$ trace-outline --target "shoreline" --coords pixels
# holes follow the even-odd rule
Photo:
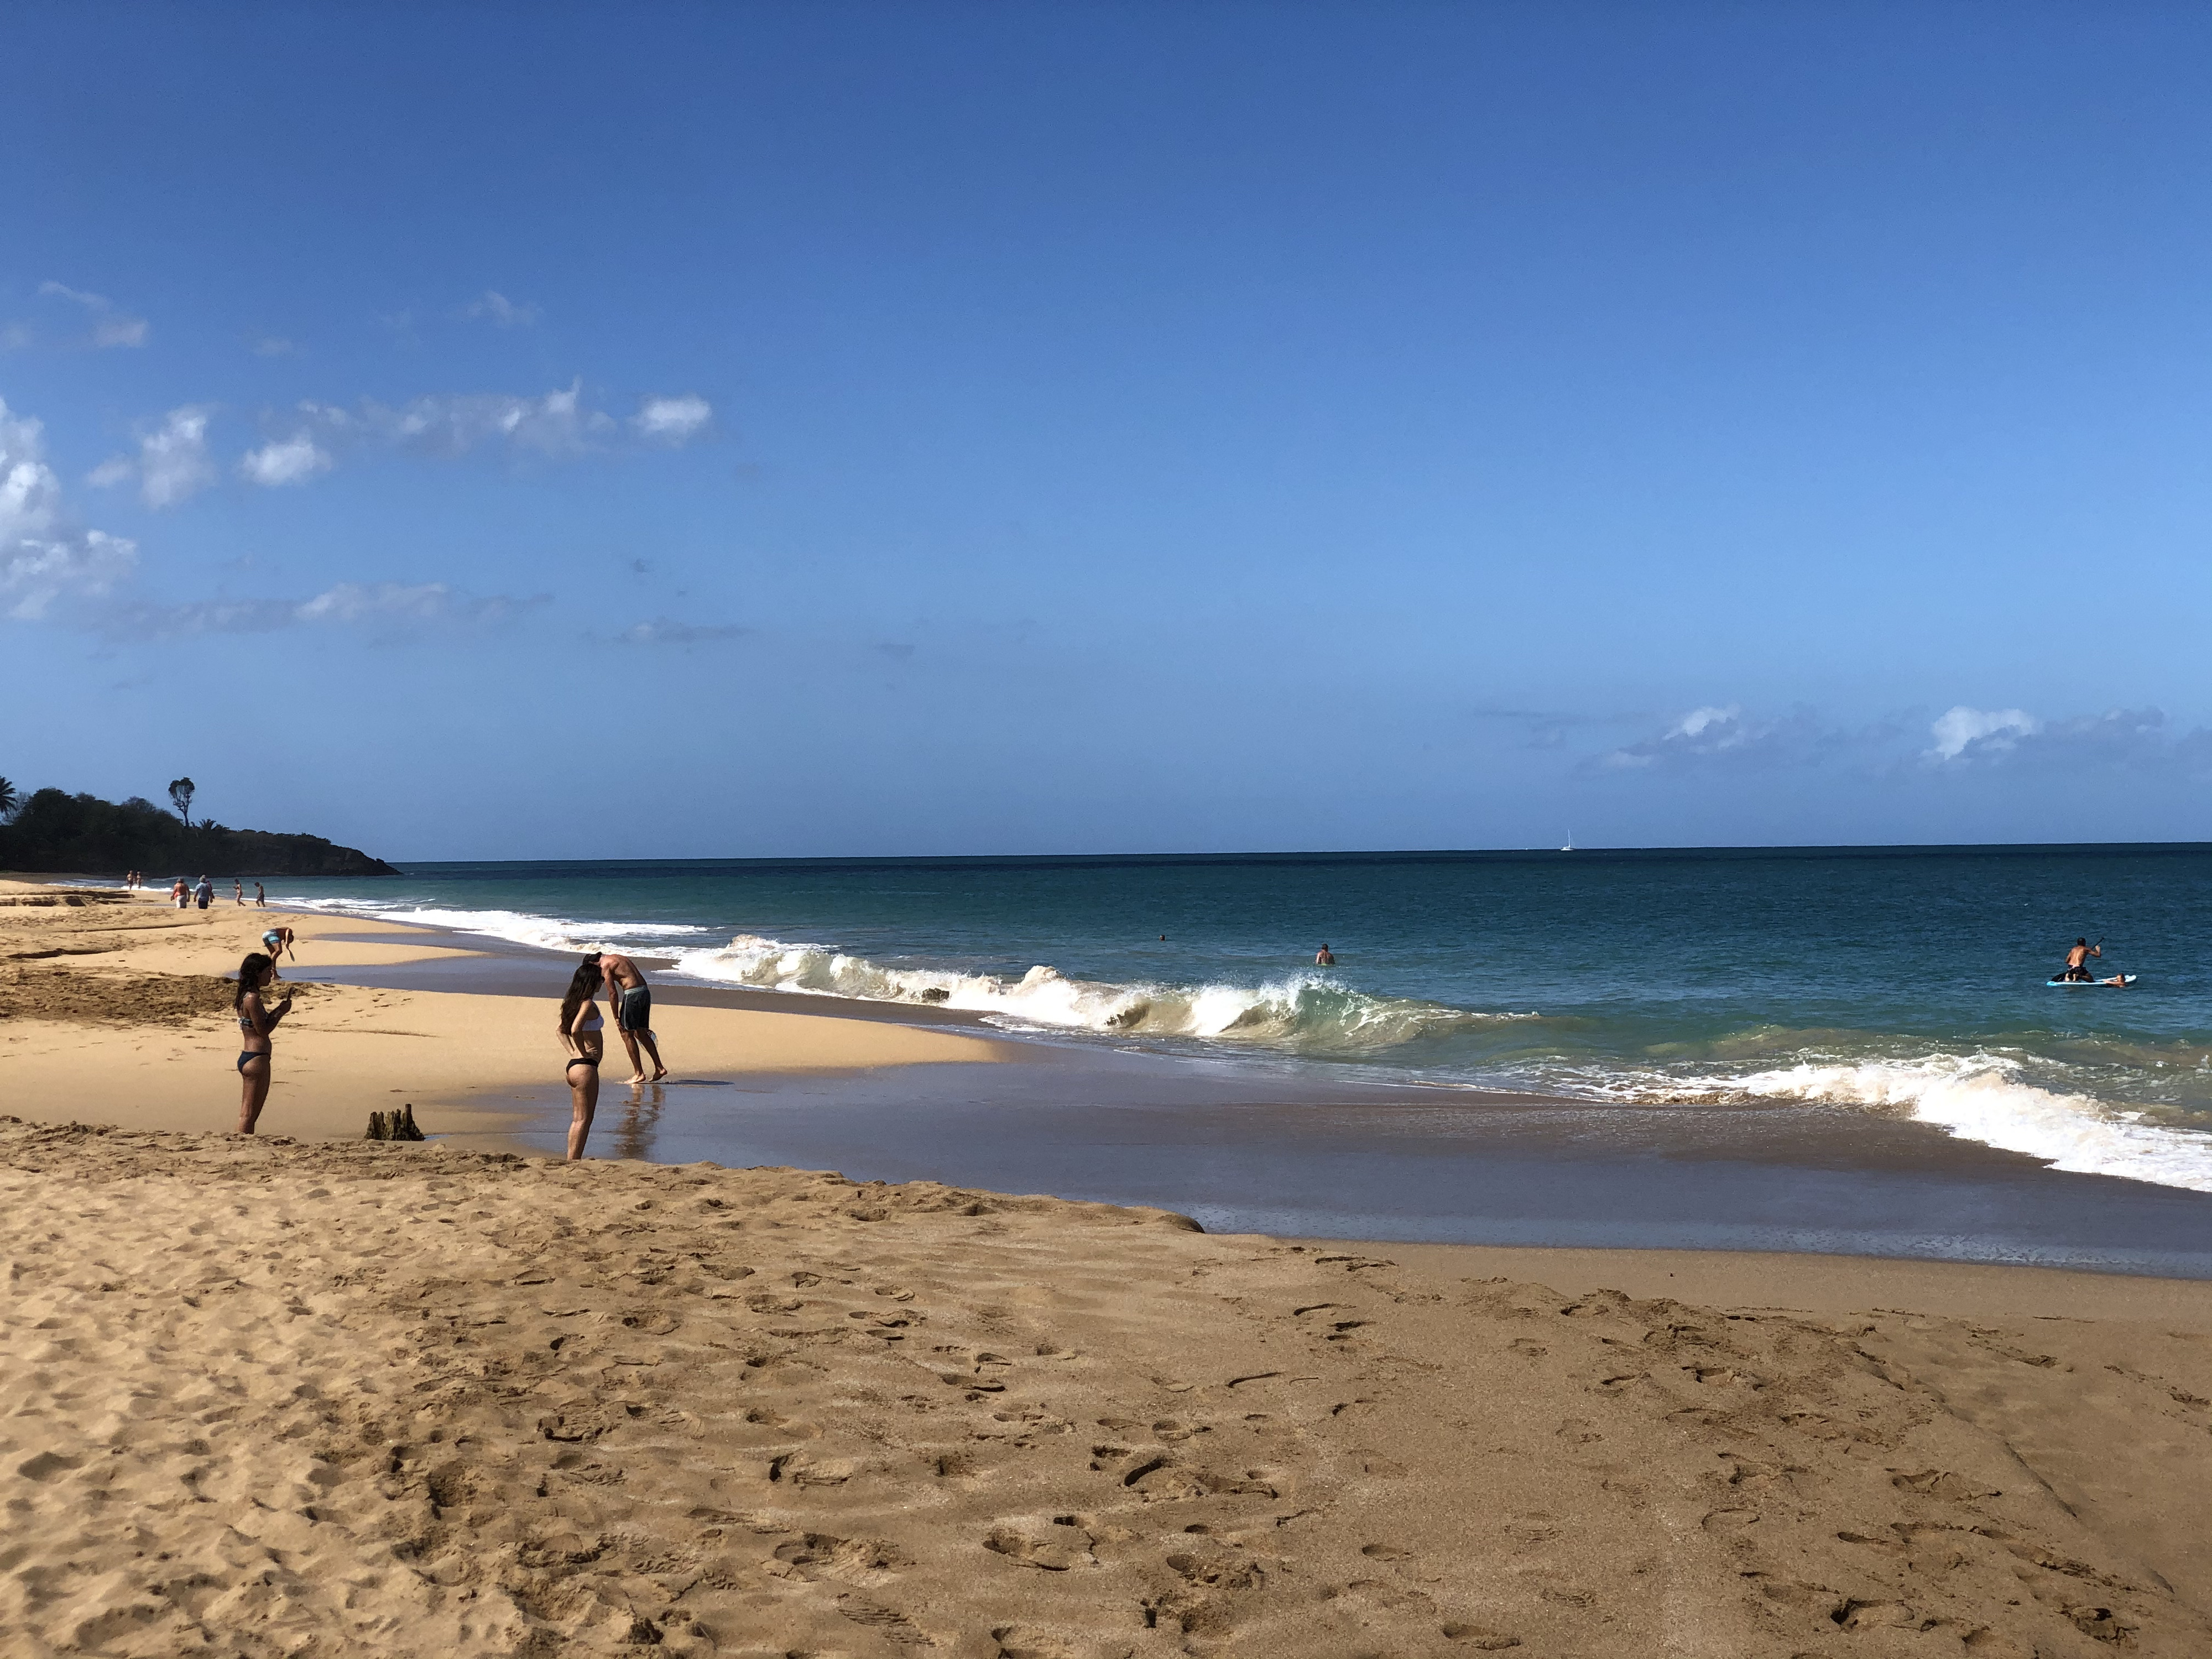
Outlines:
[[[1723,1109],[1643,1109],[1448,1088],[1338,1084],[1238,1065],[1001,1034],[963,1014],[795,994],[657,986],[657,1020],[678,1074],[670,1085],[624,1089],[617,1048],[589,1149],[598,1157],[836,1169],[864,1179],[915,1180],[1184,1210],[1216,1229],[1285,1236],[1533,1248],[1717,1250],[1994,1261],[2160,1277],[2212,1278],[2212,1196],[2106,1176],[2075,1176],[1919,1124],[1802,1104]],[[184,911],[107,890],[88,896],[88,908],[130,919],[121,933],[62,905],[0,908],[0,928],[88,936],[47,961],[81,964],[62,984],[182,974],[218,991],[245,939],[280,917],[300,930],[308,960],[287,970],[303,989],[300,1016],[283,1033],[265,1132],[349,1139],[374,1111],[411,1103],[426,1133],[492,1151],[557,1152],[569,1109],[545,1010],[566,957],[430,927],[313,911]],[[0,1081],[23,1115],[56,1122],[101,1117],[133,1128],[225,1129],[234,1113],[227,1028],[214,1016],[167,1025],[0,1021]]]

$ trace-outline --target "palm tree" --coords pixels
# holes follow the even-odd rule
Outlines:
[[[12,816],[16,808],[21,803],[21,798],[15,786],[4,777],[0,777],[0,820]]]
[[[173,806],[187,828],[191,826],[190,808],[196,787],[189,776],[173,781],[168,784],[168,793]]]

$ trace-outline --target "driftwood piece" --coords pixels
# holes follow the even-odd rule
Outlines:
[[[371,1112],[365,1139],[372,1140],[404,1141],[422,1141],[426,1138],[415,1121],[411,1103],[392,1113]]]

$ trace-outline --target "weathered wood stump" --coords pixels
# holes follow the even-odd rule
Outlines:
[[[399,1141],[422,1141],[426,1138],[415,1121],[411,1103],[392,1113],[372,1112],[365,1138],[371,1140]]]

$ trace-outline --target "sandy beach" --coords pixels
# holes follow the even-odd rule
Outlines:
[[[675,1653],[1072,1659],[1143,1655],[1926,1656],[2212,1653],[2212,1557],[2201,1522],[2212,1474],[2212,1283],[1794,1255],[1369,1246],[1201,1233],[1172,1213],[796,1170],[550,1161],[491,1151],[506,1098],[558,1073],[542,1000],[317,985],[283,1032],[265,1136],[234,1138],[226,972],[274,913],[194,911],[21,884],[0,894],[0,1173],[10,1288],[0,1354],[0,1481],[9,1509],[0,1644],[9,1654],[550,1654],[656,1646]],[[672,1007],[659,1023],[691,1065],[799,1070],[991,1060],[1005,1045],[961,1032],[799,1013]],[[316,961],[392,961],[428,947],[409,930],[293,916]],[[466,1143],[361,1143],[365,1114],[404,1100]]]
[[[516,1121],[507,1105],[524,1089],[562,1091],[562,1057],[553,1003],[521,996],[470,996],[301,982],[296,969],[419,963],[469,955],[422,930],[359,919],[235,906],[226,895],[208,910],[178,910],[152,895],[0,882],[0,1069],[9,1109],[34,1120],[70,1121],[87,1115],[127,1128],[191,1131],[229,1128],[237,1117],[228,976],[272,925],[294,928],[301,957],[286,985],[300,1000],[280,1032],[264,1132],[313,1137],[360,1136],[371,1113],[410,1103],[441,1133],[490,1134]],[[669,1050],[693,1069],[769,1073],[1000,1059],[1006,1045],[957,1033],[807,1015],[668,1006],[655,1012]],[[610,1036],[607,1080],[627,1075],[620,1045]]]

